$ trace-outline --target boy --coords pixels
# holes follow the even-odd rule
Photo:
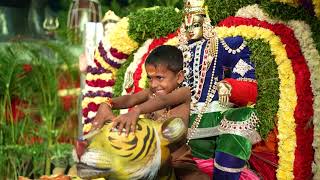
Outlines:
[[[101,104],[99,108],[96,116],[93,122],[93,129],[101,128],[106,120],[113,120],[113,127],[118,129],[119,134],[121,133],[123,128],[125,128],[126,135],[135,131],[136,122],[140,114],[146,114],[148,118],[158,121],[164,121],[169,118],[176,117],[181,117],[188,128],[190,109],[191,94],[189,88],[185,87],[180,87],[184,79],[184,75],[182,71],[183,67],[183,59],[182,52],[177,48],[173,46],[164,45],[156,48],[152,51],[145,62],[145,66],[149,82],[149,88],[135,94],[113,98],[110,102]],[[209,176],[203,173],[197,168],[196,164],[192,159],[191,150],[186,144],[186,136],[182,141],[169,147],[171,152],[171,164],[178,179],[209,179]],[[110,109],[132,108],[128,113],[115,117]]]

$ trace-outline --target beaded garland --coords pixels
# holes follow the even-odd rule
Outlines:
[[[184,45],[180,46],[180,49],[182,49],[184,57],[184,70],[186,81],[182,84],[185,86],[189,86],[191,90],[192,96],[191,101],[191,108],[194,109],[200,98],[202,91],[203,85],[205,81],[206,74],[211,64],[212,60],[214,60],[213,67],[213,71],[211,75],[208,94],[205,101],[205,105],[201,109],[198,114],[194,122],[191,127],[191,129],[189,132],[187,143],[188,144],[190,140],[196,131],[201,121],[202,117],[208,106],[212,100],[216,92],[217,88],[216,84],[219,78],[214,77],[216,68],[218,51],[218,46],[219,40],[215,37],[213,37],[214,47],[214,52],[213,56],[209,51],[210,47],[210,41],[207,41],[205,48],[203,61],[201,65],[201,72],[197,72],[198,69],[200,69],[200,61],[201,49],[203,42],[204,44],[205,39],[196,42],[188,46]],[[196,50],[193,56],[190,52],[191,48],[195,47],[196,45]],[[194,62],[192,69],[189,64],[189,63],[194,56]],[[189,74],[192,70],[193,77]],[[194,84],[191,80],[191,77],[194,79]]]
[[[222,37],[220,40],[222,45],[227,52],[231,54],[233,54],[240,53],[246,46],[246,42],[244,39],[243,42],[237,49],[233,49],[230,47],[228,45],[224,40]]]

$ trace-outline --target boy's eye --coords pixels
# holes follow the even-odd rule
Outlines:
[[[157,76],[158,81],[159,80],[163,80],[165,78],[161,76]]]

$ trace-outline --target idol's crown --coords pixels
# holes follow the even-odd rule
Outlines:
[[[206,12],[204,4],[205,1],[203,0],[185,0],[184,3],[185,7],[184,5],[184,13],[187,14],[205,14]]]

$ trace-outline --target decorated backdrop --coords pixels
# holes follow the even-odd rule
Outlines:
[[[264,0],[259,4],[249,0],[241,1],[222,1],[208,0],[209,15],[215,25],[218,36],[223,37],[240,35],[246,39],[253,54],[251,58],[255,64],[259,91],[259,96],[256,105],[261,122],[258,130],[264,139],[264,141],[255,146],[250,161],[250,166],[257,174],[265,179],[301,179],[320,178],[319,146],[320,86],[319,82],[320,72],[320,29],[319,12],[319,1],[313,0],[312,6],[308,8],[305,1],[288,1],[272,2]],[[163,44],[177,45],[178,41],[176,35],[182,19],[181,11],[168,7],[157,7],[149,9],[142,9],[132,13],[128,16],[121,19],[114,30],[110,34],[109,39],[104,39],[99,45],[96,51],[94,63],[89,66],[86,80],[87,84],[83,92],[84,97],[82,103],[83,112],[84,134],[90,130],[91,124],[99,105],[108,97],[134,93],[139,91],[146,86],[146,74],[143,64],[149,52],[156,47]]]

